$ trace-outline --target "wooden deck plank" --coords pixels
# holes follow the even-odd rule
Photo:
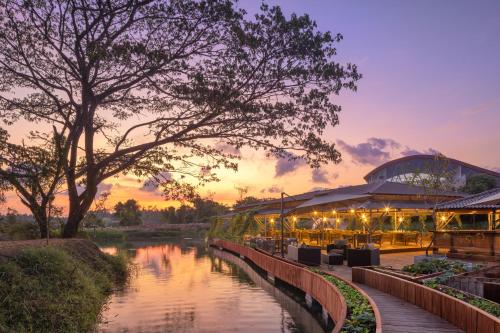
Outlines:
[[[420,333],[424,332],[441,333],[459,333],[464,331],[456,327],[447,321],[424,309],[403,300],[362,284],[355,283],[362,289],[372,298],[377,305],[380,311],[382,319],[382,328],[384,333]],[[381,256],[381,260],[384,264],[399,268],[404,265],[411,263],[414,255],[421,253],[402,254],[386,254]],[[324,270],[338,275],[345,279],[352,280],[352,269],[344,265],[342,266],[333,266],[333,270],[329,270],[327,266],[321,266]],[[416,295],[409,295],[409,297],[419,297]],[[439,312],[439,309],[434,310]]]

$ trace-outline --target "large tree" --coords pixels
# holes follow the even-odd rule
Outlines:
[[[467,177],[466,183],[462,189],[465,193],[474,194],[480,193],[494,188],[498,185],[495,177],[485,174],[475,174]]]
[[[0,3],[0,112],[4,125],[1,148],[16,144],[19,152],[20,129],[33,124],[53,138],[55,160],[46,160],[52,171],[45,182],[58,184],[63,179],[69,203],[67,220],[63,234],[66,238],[74,236],[83,217],[91,206],[100,182],[127,172],[163,183],[166,189],[179,189],[182,177],[170,177],[172,172],[193,176],[201,181],[216,179],[214,170],[219,167],[237,168],[234,158],[224,147],[262,149],[272,156],[303,158],[313,167],[329,161],[338,162],[341,157],[333,144],[322,138],[325,127],[337,125],[340,108],[331,99],[344,88],[355,90],[360,75],[355,65],[335,62],[336,44],[343,36],[319,32],[308,15],[285,17],[279,7],[262,6],[259,12],[252,18],[228,0],[193,1],[189,0],[5,0]],[[17,162],[7,159],[0,151],[1,178],[13,187],[33,212],[37,209],[27,198],[25,185],[16,183]],[[42,195],[52,198],[55,186],[47,187]],[[175,193],[182,194],[191,192],[189,187]]]

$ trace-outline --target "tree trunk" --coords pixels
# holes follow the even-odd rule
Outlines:
[[[78,230],[80,222],[83,218],[83,214],[79,212],[73,212],[75,213],[70,213],[66,222],[64,226],[62,237],[65,238],[72,238],[77,236]]]
[[[47,238],[47,219],[45,218],[40,217],[36,218],[35,216],[36,223],[38,224],[40,233],[40,238],[43,239]]]
[[[93,186],[93,188],[88,192],[86,197],[81,204],[73,202],[78,200],[77,196],[75,201],[70,195],[70,208],[67,221],[64,226],[62,237],[65,238],[72,238],[77,236],[79,225],[90,208],[94,198],[97,192],[97,186]]]

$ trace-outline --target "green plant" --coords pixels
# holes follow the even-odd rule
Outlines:
[[[218,238],[236,241],[241,241],[244,235],[257,235],[259,231],[259,227],[254,217],[256,212],[254,210],[236,214],[229,220],[216,217],[212,220],[210,228],[207,234],[208,238]]]
[[[342,329],[341,333],[368,333],[375,332],[376,324],[374,313],[368,300],[358,291],[347,283],[331,275],[325,273],[318,269],[311,268],[312,271],[320,275],[325,279],[337,287],[345,299],[348,311],[345,323]]]
[[[424,285],[433,289],[435,289],[455,298],[466,302],[474,306],[499,318],[500,318],[500,304],[493,302],[483,298],[477,297],[473,295],[465,293],[459,290],[446,286],[440,283],[439,277],[428,279],[429,280],[424,281]]]
[[[440,272],[450,271],[456,274],[461,273],[468,271],[467,265],[464,263],[455,261],[436,259],[429,260],[425,260],[411,265],[404,266],[403,271],[415,274],[430,274]]]
[[[500,318],[500,304],[484,299],[480,298],[475,298],[471,300],[470,299],[469,303],[499,318]]]

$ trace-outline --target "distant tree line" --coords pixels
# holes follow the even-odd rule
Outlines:
[[[211,217],[227,213],[229,211],[229,207],[225,205],[209,199],[197,198],[191,202],[191,205],[184,204],[177,208],[170,206],[162,211],[165,222],[170,223],[208,223]]]

